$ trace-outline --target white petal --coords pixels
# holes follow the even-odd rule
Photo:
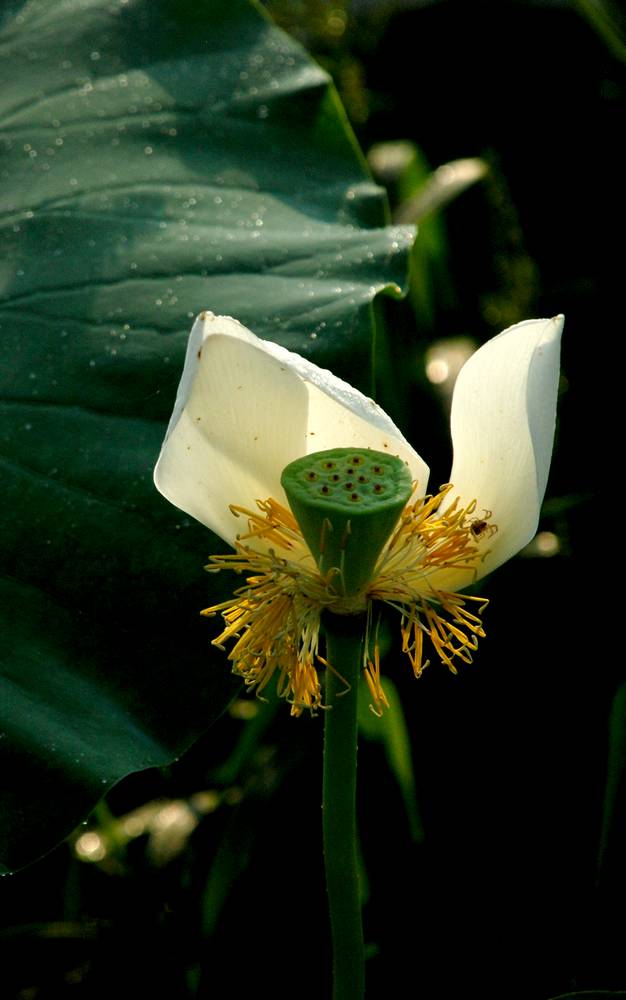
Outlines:
[[[460,495],[463,505],[475,498],[478,504],[476,516],[481,519],[483,508],[492,512],[491,521],[497,525],[497,533],[483,543],[488,554],[479,569],[478,577],[482,577],[519,551],[535,534],[547,482],[554,435],[559,367],[559,349],[564,317],[560,316],[553,319],[525,321],[509,328],[479,349],[462,368],[455,386],[452,405],[451,424],[454,458],[450,480],[454,485],[453,496]],[[464,586],[471,581],[465,573]],[[447,579],[444,585],[450,588],[451,580]]]
[[[255,500],[272,497],[286,503],[279,479],[285,464],[305,454],[334,447],[367,447],[401,456],[425,492],[429,470],[385,413],[375,403],[335,376],[276,344],[259,339],[234,320],[205,312],[198,317],[192,331],[173,413],[154,475],[156,487],[174,504],[196,518],[232,544],[241,525],[229,511],[230,503],[253,508]]]

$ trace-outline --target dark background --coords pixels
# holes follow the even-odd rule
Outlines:
[[[619,212],[622,185],[618,138],[623,130],[622,67],[615,50],[573,4],[440,2],[396,12],[360,9],[340,33],[326,31],[328,3],[273,4],[272,11],[334,74],[362,146],[394,139],[412,139],[433,167],[457,157],[483,156],[491,166],[489,178],[460,197],[446,212],[451,292],[437,294],[437,330],[424,330],[409,303],[384,307],[391,344],[412,344],[416,362],[415,385],[427,391],[418,365],[432,337],[465,334],[481,340],[523,317],[566,313],[558,436],[543,527],[558,536],[560,551],[550,558],[517,558],[482,588],[488,598],[487,635],[474,666],[453,677],[433,664],[417,684],[401,657],[390,654],[387,668],[400,692],[412,742],[423,839],[412,843],[402,802],[379,745],[363,741],[359,766],[359,820],[370,891],[365,913],[369,996],[412,996],[435,1000],[476,995],[488,1000],[542,1000],[574,990],[626,989],[624,894],[625,791],[620,760],[608,769],[610,710],[624,732],[614,699],[624,680],[620,600],[609,574],[620,565],[619,508],[606,458],[615,433],[612,412],[617,392]],[[292,720],[283,708],[269,724],[230,795],[216,812],[203,816],[179,853],[167,862],[151,860],[145,835],[94,865],[81,862],[66,845],[4,884],[8,916],[2,974],[9,997],[201,996],[243,995],[263,984],[275,996],[328,996],[329,945],[320,851],[320,719]],[[122,815],[159,796],[183,800],[214,784],[241,732],[242,722],[225,715],[177,765],[128,778],[107,797],[112,816]],[[426,404],[397,414],[417,447],[427,425],[436,477],[446,480],[448,445],[435,393]],[[213,934],[202,930],[207,881],[221,850],[225,902]],[[605,815],[607,788],[618,789],[616,809]]]

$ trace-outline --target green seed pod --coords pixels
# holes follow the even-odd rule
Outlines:
[[[411,474],[406,464],[395,456],[368,449],[336,448],[307,455],[292,462],[282,471],[281,482],[303,535],[323,575],[336,570],[330,581],[337,592],[351,597],[368,584],[377,560],[412,493]]]

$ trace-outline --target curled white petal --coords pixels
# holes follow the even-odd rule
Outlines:
[[[535,534],[547,482],[554,436],[559,368],[559,349],[564,317],[558,316],[553,319],[525,321],[509,328],[488,342],[471,357],[461,370],[455,386],[452,405],[451,424],[454,458],[450,480],[463,505],[477,499],[476,517],[481,519],[483,508],[491,512],[490,520],[497,525],[497,532],[483,543],[488,552],[475,578],[485,575],[519,551]],[[470,582],[468,574],[456,574],[456,578],[442,581],[438,585],[459,587]]]
[[[302,455],[335,447],[366,447],[394,454],[405,460],[424,493],[429,470],[382,409],[347,383],[279,345],[259,339],[235,320],[205,312],[196,319],[189,341],[184,368],[172,417],[154,474],[155,485],[166,498],[232,544],[242,526],[230,513],[229,504],[253,507],[255,500],[272,496],[283,503],[287,502],[279,482],[282,470],[288,463]]]

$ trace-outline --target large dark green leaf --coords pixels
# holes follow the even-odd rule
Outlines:
[[[196,612],[212,598],[201,565],[218,542],[172,509],[152,489],[151,472],[174,397],[191,319],[201,308],[236,315],[259,334],[281,341],[367,388],[372,342],[371,301],[379,290],[403,283],[412,230],[385,226],[385,200],[369,178],[328,78],[298,47],[243,0],[32,0],[5,5],[0,16],[0,112],[3,134],[0,168],[0,327],[3,345],[1,458],[2,466],[2,675],[0,725],[5,751],[0,856],[9,868],[25,863],[66,834],[107,787],[132,770],[171,761],[223,708],[234,689],[224,662],[209,659],[209,631]]]

